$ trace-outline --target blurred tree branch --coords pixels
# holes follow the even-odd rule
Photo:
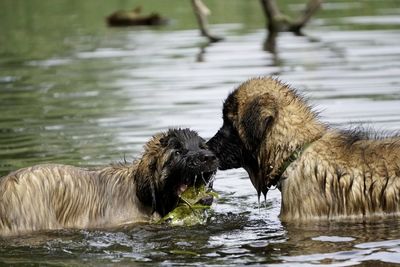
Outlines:
[[[313,15],[320,7],[322,3],[322,0],[310,0],[307,5],[303,13],[295,20],[281,12],[275,0],[260,0],[263,8],[264,13],[267,19],[267,27],[270,32],[276,32],[287,31],[292,32],[297,34],[301,34],[301,30],[308,22]]]
[[[276,37],[278,36],[278,32],[289,31],[287,32],[292,32],[298,35],[302,35],[301,31],[303,27],[307,24],[315,12],[319,10],[323,1],[324,0],[309,0],[308,4],[303,12],[297,19],[293,19],[286,15],[281,12],[275,0],[260,0],[265,15],[267,19],[267,23],[268,35],[264,43],[264,50],[274,53],[276,52]]]
[[[211,13],[210,11],[204,3],[200,0],[191,0],[192,4],[200,29],[202,35],[208,38],[210,42],[217,42],[223,40],[223,39],[224,38],[213,35],[209,32],[208,27],[207,16]]]

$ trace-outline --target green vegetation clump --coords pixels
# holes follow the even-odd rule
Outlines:
[[[207,205],[199,204],[200,200],[211,197],[218,197],[217,193],[203,185],[199,187],[189,187],[181,194],[179,203],[177,207],[161,219],[160,219],[159,223],[167,223],[171,225],[180,226],[191,226],[201,224],[205,224],[207,220],[208,216],[208,211],[211,206]]]

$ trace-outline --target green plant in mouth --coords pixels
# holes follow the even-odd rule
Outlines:
[[[189,187],[180,195],[180,199],[178,204],[176,208],[170,212],[158,221],[158,223],[167,223],[171,225],[184,226],[191,226],[201,224],[205,224],[207,220],[208,216],[208,210],[212,207],[209,205],[205,205],[200,203],[201,200],[209,197],[218,198],[218,194],[210,189],[204,185],[198,187]]]

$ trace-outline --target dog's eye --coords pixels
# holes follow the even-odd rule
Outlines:
[[[189,152],[188,151],[187,149],[178,149],[180,150],[175,150],[174,153],[175,157],[176,156],[184,155]]]

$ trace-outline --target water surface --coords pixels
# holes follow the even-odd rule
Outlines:
[[[143,145],[155,132],[172,127],[190,127],[209,139],[222,124],[221,107],[226,95],[242,82],[254,76],[274,75],[291,84],[307,97],[323,119],[336,127],[349,128],[360,125],[380,131],[400,130],[400,23],[398,17],[400,10],[397,1],[329,2],[306,29],[304,37],[286,33],[280,34],[276,42],[276,53],[262,50],[265,37],[264,19],[256,1],[221,1],[210,3],[214,13],[212,30],[226,38],[224,42],[209,44],[199,36],[189,5],[177,0],[168,5],[160,1],[150,1],[147,10],[158,10],[175,19],[165,28],[111,29],[106,27],[103,20],[109,11],[130,6],[116,1],[101,5],[94,1],[61,1],[1,1],[0,6],[0,137],[0,174],[38,163],[53,162],[83,166],[100,166],[125,159],[132,160],[140,154]],[[138,266],[151,265],[248,265],[267,264],[285,266],[327,265],[342,266],[355,265],[400,264],[400,218],[391,218],[363,221],[342,221],[312,223],[305,225],[282,224],[279,219],[280,196],[277,190],[271,192],[266,201],[259,204],[256,193],[244,170],[219,171],[214,187],[222,196],[213,206],[213,212],[207,225],[184,228],[163,226],[143,225],[112,231],[71,231],[51,232],[0,240],[0,262],[9,264],[74,265],[109,265],[114,264]],[[301,1],[284,1],[286,10],[293,13],[301,8]]]

